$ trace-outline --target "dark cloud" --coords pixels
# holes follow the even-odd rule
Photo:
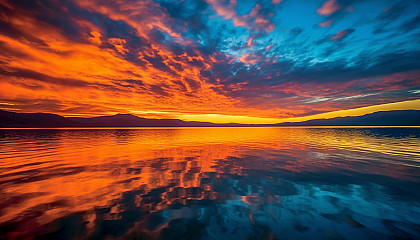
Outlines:
[[[401,25],[399,28],[400,30],[401,31],[405,33],[410,32],[414,30],[417,30],[417,32],[420,28],[420,14],[418,14],[418,15],[403,23]]]
[[[207,23],[206,25],[207,20],[204,13],[209,10],[209,6],[207,2],[200,0],[189,0],[185,1],[178,2],[172,1],[166,1],[161,3],[161,6],[164,7],[172,19],[174,19],[174,25],[186,27],[192,34],[198,35],[209,30]]]
[[[120,86],[127,87],[133,87],[137,88],[139,87],[143,88],[145,85],[141,80],[137,80],[129,79],[128,80],[124,80],[116,81],[113,83],[116,84]]]
[[[178,75],[164,63],[164,61],[163,57],[156,53],[154,56],[149,56],[147,55],[143,56],[145,60],[146,60],[150,63],[151,63],[154,68],[171,74],[176,75]]]
[[[0,52],[2,53],[2,57],[8,60],[15,58],[22,59],[31,59],[32,57],[32,56],[20,49],[12,49],[5,43],[1,41],[0,42]],[[0,61],[0,64],[4,65],[5,64],[8,62]]]
[[[4,77],[11,77],[15,78],[14,79],[10,81],[15,82],[16,82],[16,78],[29,79],[35,80],[42,83],[55,84],[55,85],[71,87],[84,87],[88,85],[89,84],[84,81],[76,79],[64,78],[53,77],[45,74],[33,71],[28,69],[14,68],[1,68],[0,66],[0,75]]]
[[[181,91],[187,92],[188,90],[184,83],[183,82],[179,80],[175,80],[174,83],[178,85]]]
[[[198,90],[201,86],[200,82],[197,81],[189,78],[185,78],[185,80],[193,91],[194,91]]]
[[[420,62],[414,60],[420,58],[420,51],[410,52],[389,53],[373,57],[370,57],[368,52],[367,52],[355,59],[355,64],[349,67],[347,61],[338,61],[321,63],[315,64],[310,67],[301,66],[299,67],[295,67],[294,70],[285,76],[291,80],[298,80],[306,82],[310,81],[319,82],[339,81],[344,82],[353,80],[385,75],[395,73],[415,70],[420,68]]]
[[[377,22],[377,24],[373,32],[373,33],[377,34],[386,33],[386,31],[387,27],[403,15],[407,7],[406,3],[402,1],[401,1],[385,9],[376,17],[375,22]]]
[[[33,111],[42,112],[58,112],[64,109],[65,109],[66,105],[61,101],[57,99],[46,98],[40,99],[27,98],[23,97],[21,97],[11,100],[9,100],[0,98],[1,102],[7,101],[11,103],[12,103],[14,108],[19,107],[17,108],[21,109],[26,112],[35,112]]]
[[[288,32],[293,36],[291,37],[295,37],[302,33],[304,30],[304,29],[297,27],[292,29]]]
[[[22,17],[24,20],[26,16],[32,16],[42,23],[54,27],[58,31],[62,33],[71,39],[75,41],[82,41],[86,40],[83,34],[84,26],[80,25],[74,20],[83,17],[79,14],[81,13],[76,6],[72,3],[68,1],[62,1],[58,2],[56,1],[23,0],[19,1],[8,1],[6,5],[13,6],[13,10],[9,10],[4,12],[4,13]]]
[[[23,42],[28,42],[32,44],[33,45],[41,47],[46,47],[48,46],[45,42],[38,38],[34,36],[20,30],[11,25],[7,22],[7,16],[3,15],[0,15],[0,34],[2,35],[9,36],[15,39],[19,40]],[[7,10],[3,8],[0,4],[0,11],[9,11],[7,8]]]
[[[151,91],[156,94],[162,96],[167,97],[171,95],[166,91],[165,91],[163,87],[159,85],[149,85],[150,89],[150,91]]]

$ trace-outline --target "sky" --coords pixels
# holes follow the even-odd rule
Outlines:
[[[171,118],[215,122],[270,123],[290,120],[360,114],[389,109],[420,109],[420,0],[397,1],[391,0],[188,0],[179,1],[157,0],[134,1],[130,0],[101,1],[97,0],[0,0],[0,109],[18,112],[42,112],[62,115],[87,117],[127,113],[149,118]]]

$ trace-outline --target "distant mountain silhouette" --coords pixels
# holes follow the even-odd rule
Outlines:
[[[205,127],[212,126],[217,126],[217,124],[206,122],[189,122],[177,119],[151,119],[143,118],[128,114],[119,114],[111,116],[105,116],[89,118],[78,118],[74,117],[66,118],[72,121],[79,123],[83,126],[92,127],[170,127],[177,126],[175,127],[201,126]]]
[[[78,123],[61,116],[55,114],[41,113],[17,113],[0,110],[0,127],[55,127],[59,127],[78,126]]]
[[[226,126],[238,126],[242,125],[233,123],[229,124],[218,124],[207,122],[196,122],[192,121],[190,122],[177,119],[147,119],[128,114],[119,114],[111,116],[105,116],[89,118],[71,117],[63,117],[56,114],[40,113],[17,113],[0,110],[0,128],[13,127],[17,128],[22,127],[22,128],[35,127],[52,127],[50,128],[59,127],[203,127]]]
[[[290,123],[290,122],[275,124],[278,126],[420,126],[420,110],[396,110],[394,111],[382,111],[364,115],[360,116],[350,117],[340,117],[329,119],[317,119],[300,122]]]
[[[0,110],[0,128],[13,127],[20,127],[24,128],[33,127],[49,128],[60,127],[190,127],[245,126],[420,126],[420,111],[416,110],[383,111],[355,117],[341,117],[330,119],[320,119],[294,123],[264,124],[265,125],[251,124],[237,124],[233,123],[225,124],[218,124],[206,122],[190,122],[177,119],[151,119],[143,118],[128,114],[119,114],[111,116],[105,116],[89,118],[71,117],[63,117],[56,114],[40,113],[17,113]]]

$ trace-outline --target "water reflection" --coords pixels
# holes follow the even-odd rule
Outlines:
[[[368,129],[364,128],[171,128],[158,129],[0,130],[0,236],[7,238],[112,239],[298,239],[414,239],[420,237],[420,128]]]

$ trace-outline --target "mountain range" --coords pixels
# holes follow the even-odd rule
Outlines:
[[[118,114],[110,116],[104,116],[88,118],[74,117],[64,117],[56,114],[44,113],[17,113],[0,110],[0,128],[11,127],[17,128],[37,127],[51,128],[60,127],[203,127],[226,126],[238,126],[241,124],[218,124],[207,122],[189,122],[177,119],[150,119],[138,117],[130,114]]]
[[[235,127],[240,126],[244,127],[249,126],[420,126],[420,110],[402,110],[377,112],[360,116],[352,117],[340,117],[329,119],[318,119],[301,122],[290,122],[274,124],[239,124],[235,123],[219,124],[207,122],[201,122],[185,121],[177,119],[151,119],[143,118],[128,114],[118,114],[111,116],[105,116],[88,118],[74,117],[64,117],[56,114],[44,113],[18,113],[0,110],[0,128],[45,128],[68,127]]]
[[[392,111],[381,111],[360,116],[346,117],[339,117],[328,119],[318,119],[310,120],[302,122],[294,122],[292,123],[288,122],[276,124],[278,126],[420,126],[420,110],[396,110]]]

